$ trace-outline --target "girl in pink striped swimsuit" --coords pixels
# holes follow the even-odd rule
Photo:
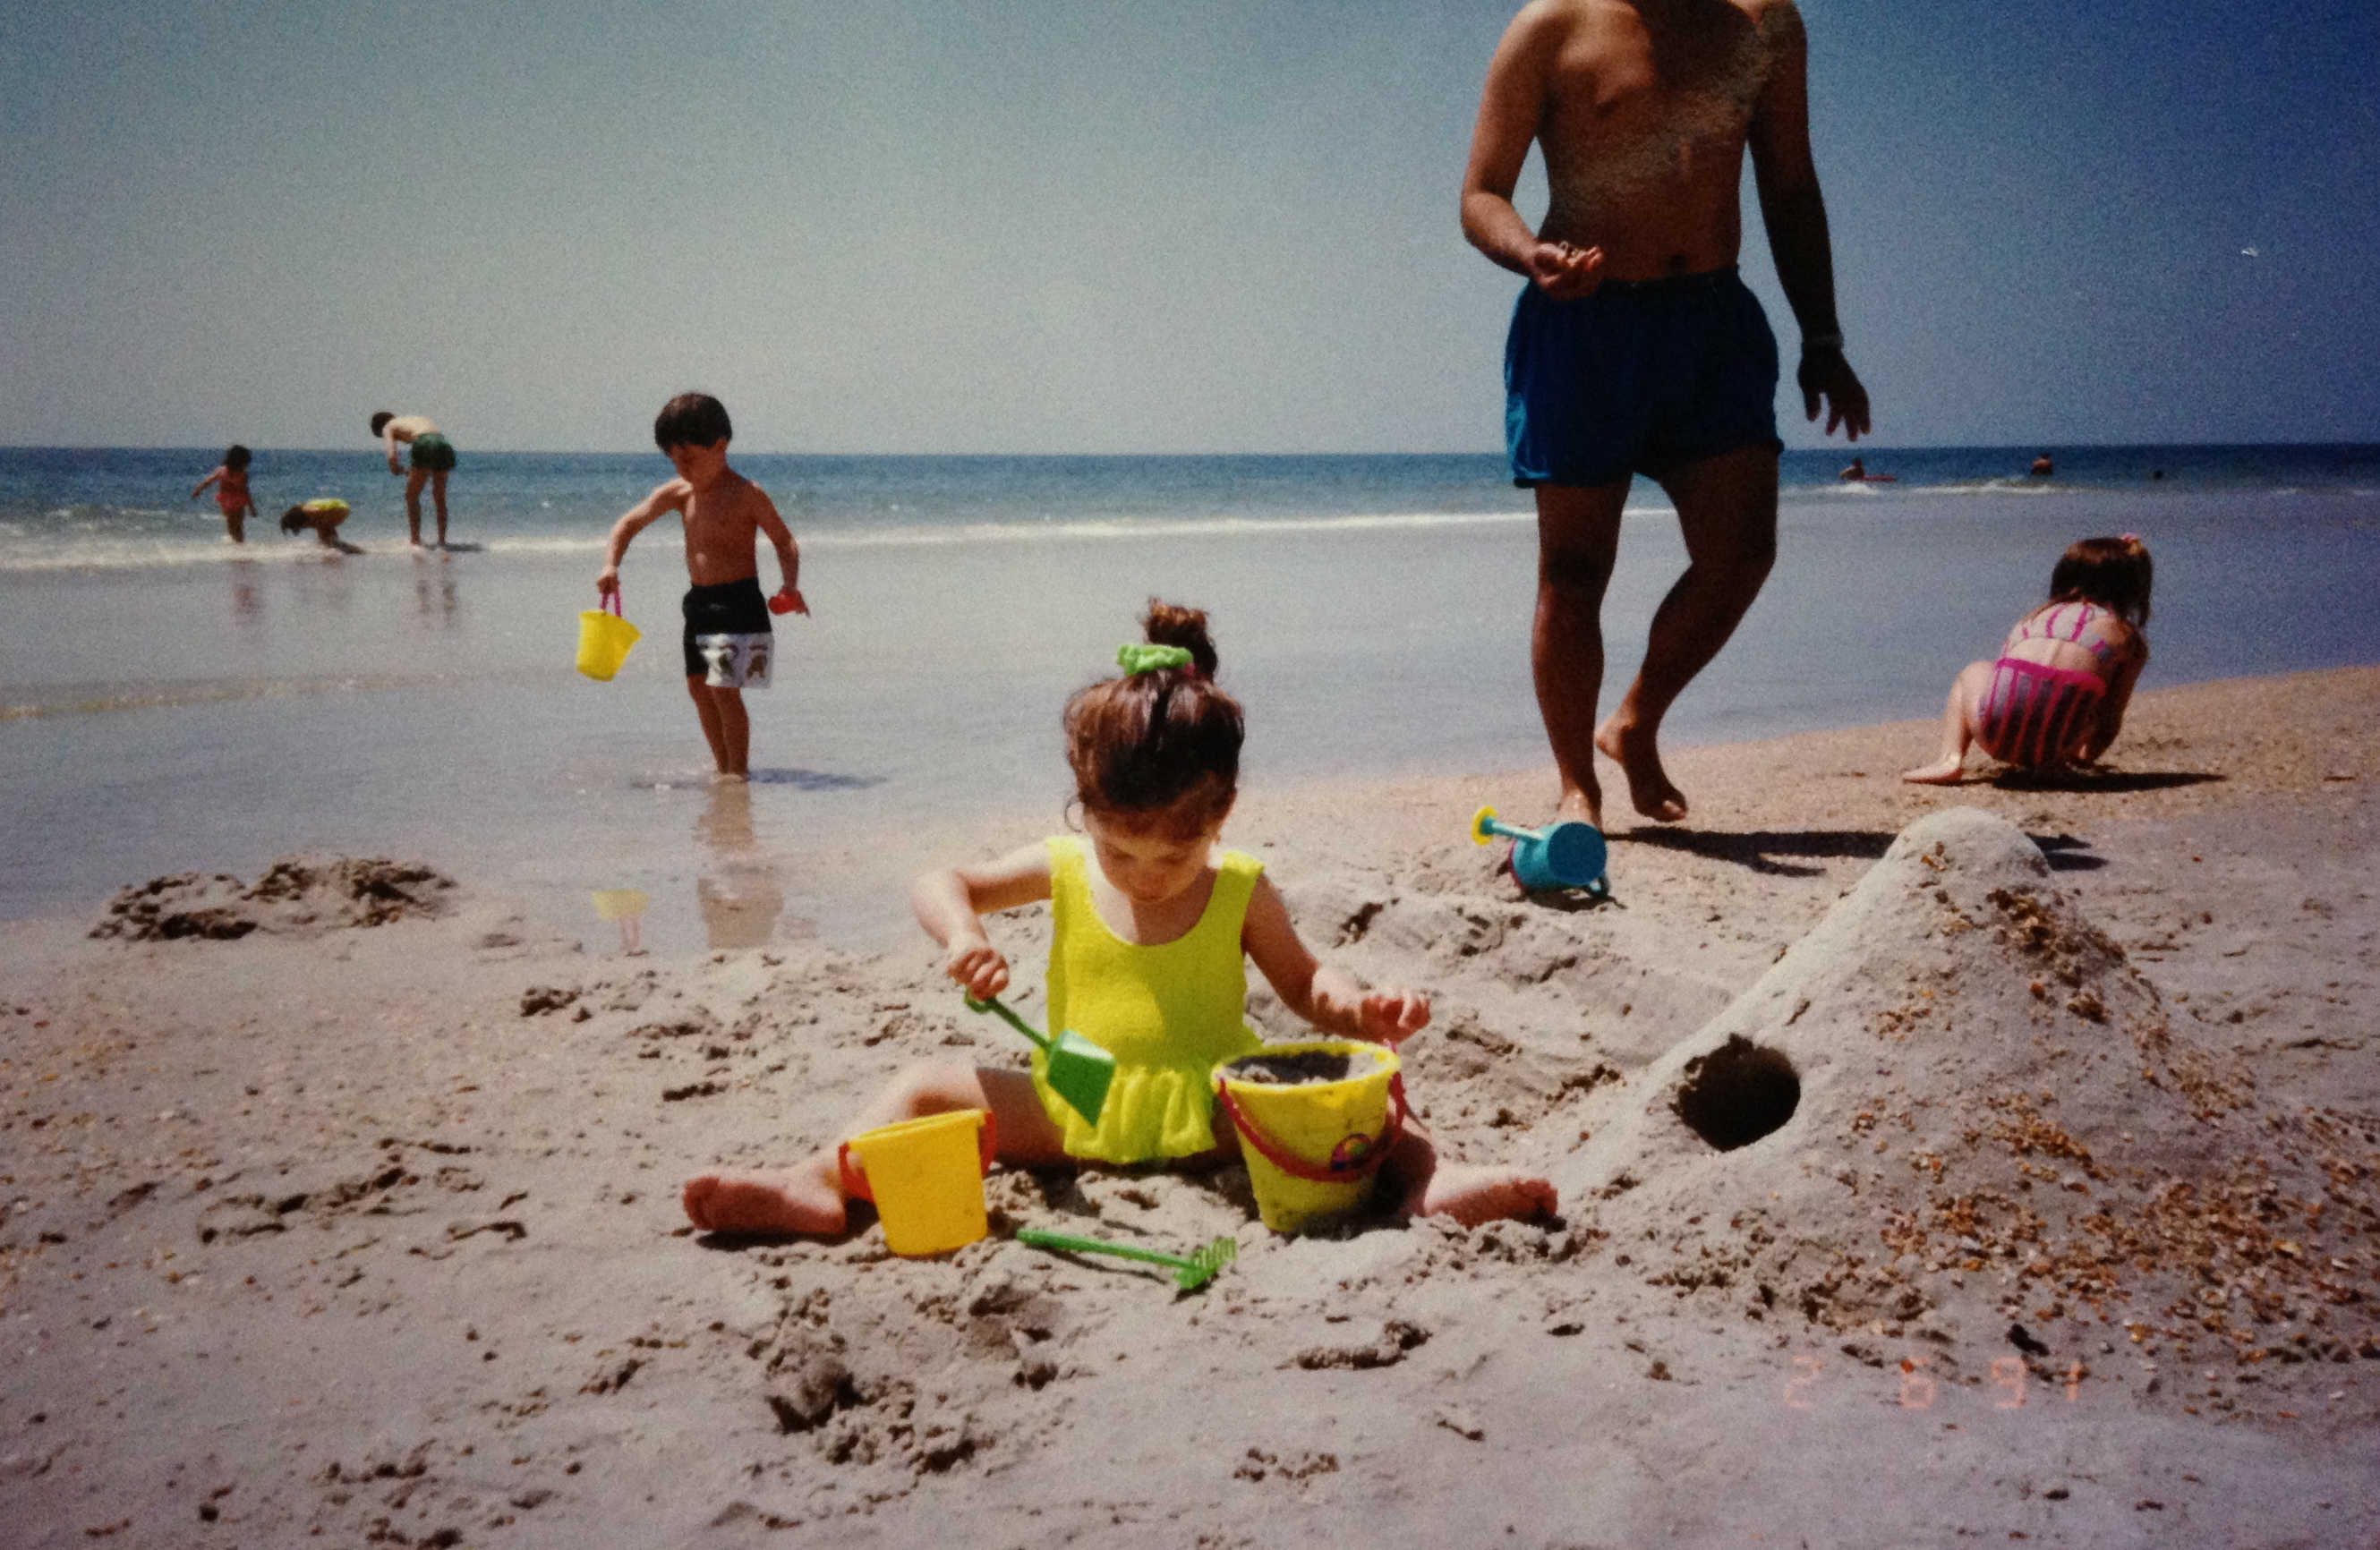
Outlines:
[[[1955,680],[1945,708],[1940,756],[1935,763],[1902,772],[1904,781],[1957,784],[1971,744],[1996,759],[2024,769],[2053,769],[2095,762],[2115,739],[2149,648],[2142,630],[2149,616],[2153,570],[2150,554],[2136,535],[2085,539],[2070,547],[2053,571],[2048,602],[2017,623],[1996,661],[1971,663]]]

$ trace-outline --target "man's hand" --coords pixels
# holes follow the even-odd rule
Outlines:
[[[1385,987],[1366,993],[1357,1006],[1362,1039],[1395,1047],[1427,1024],[1431,1006],[1427,994]]]
[[[808,616],[810,611],[798,587],[783,587],[768,600],[771,612],[780,614],[794,612]]]
[[[402,477],[407,471],[393,455],[388,462],[389,472],[394,476]]]
[[[1588,297],[1597,288],[1607,258],[1600,247],[1582,249],[1567,242],[1538,242],[1527,254],[1527,273],[1534,284],[1551,299],[1569,300]]]
[[[1809,419],[1818,418],[1818,401],[1823,398],[1827,404],[1827,434],[1832,436],[1840,424],[1846,438],[1855,442],[1867,433],[1867,393],[1839,346],[1802,351],[1802,368],[1793,374],[1802,383],[1802,411]]]

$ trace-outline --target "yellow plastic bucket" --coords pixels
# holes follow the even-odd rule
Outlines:
[[[1355,1208],[1369,1196],[1380,1163],[1401,1132],[1405,1109],[1397,1055],[1383,1046],[1347,1040],[1315,1040],[1274,1045],[1214,1068],[1220,1101],[1238,1131],[1262,1220],[1276,1232],[1293,1233],[1318,1217]],[[1307,1055],[1348,1057],[1354,1069],[1343,1079],[1291,1083],[1247,1080],[1233,1068]]]
[[[983,1110],[963,1109],[895,1123],[854,1135],[838,1149],[845,1194],[873,1199],[890,1248],[896,1254],[917,1256],[942,1253],[984,1238],[989,1230],[982,1180],[996,1149],[990,1116]],[[864,1181],[853,1174],[850,1158],[856,1152],[865,1170]]]
[[[610,681],[625,662],[633,646],[641,638],[641,632],[616,613],[600,608],[579,612],[580,629],[577,662],[577,672],[596,681]],[[609,599],[616,609],[616,593]]]

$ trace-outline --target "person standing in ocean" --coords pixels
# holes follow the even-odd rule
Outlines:
[[[447,540],[448,513],[446,493],[448,476],[457,464],[455,451],[432,420],[421,415],[397,415],[384,410],[374,413],[369,421],[371,434],[382,441],[391,474],[407,477],[406,500],[410,544],[420,545],[420,495],[425,483],[431,489],[435,512],[437,545],[443,549]],[[397,450],[399,443],[410,443],[407,466],[400,466]]]
[[[1526,277],[1506,343],[1507,431],[1515,483],[1536,490],[1540,538],[1539,588],[1531,644],[1536,696],[1560,775],[1560,816],[1602,823],[1595,750],[1620,763],[1637,812],[1665,822],[1684,818],[1688,802],[1664,773],[1657,749],[1660,722],[1677,696],[1722,647],[1755,599],[1773,562],[1778,507],[1777,345],[1760,304],[1738,277],[1741,170],[1747,147],[1779,282],[1802,333],[1798,381],[1808,417],[1855,440],[1871,428],[1867,394],[1843,355],[1826,213],[1809,143],[1805,31],[1791,0],[1533,0],[1509,26],[1488,72],[1462,197],[1463,232],[1488,259]],[[1610,718],[1596,725],[1604,655],[1599,613],[1633,475],[1656,479],[1674,502],[1691,564],[1656,612],[1641,672]],[[1533,232],[1512,200],[1531,142],[1543,152],[1551,198],[1542,227]]]

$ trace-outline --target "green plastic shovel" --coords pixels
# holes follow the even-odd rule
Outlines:
[[[979,1000],[969,994],[965,999],[970,1011],[995,1013],[1046,1053],[1046,1076],[1051,1087],[1090,1124],[1097,1125],[1116,1071],[1114,1056],[1071,1029],[1051,1039],[1030,1026],[996,998]]]
[[[1236,1240],[1229,1236],[1219,1237],[1186,1257],[1095,1239],[1073,1236],[1032,1228],[1021,1228],[1015,1234],[1016,1240],[1030,1246],[1056,1251],[1100,1253],[1164,1265],[1176,1270],[1175,1281],[1180,1290],[1190,1290],[1202,1287],[1236,1256]]]

